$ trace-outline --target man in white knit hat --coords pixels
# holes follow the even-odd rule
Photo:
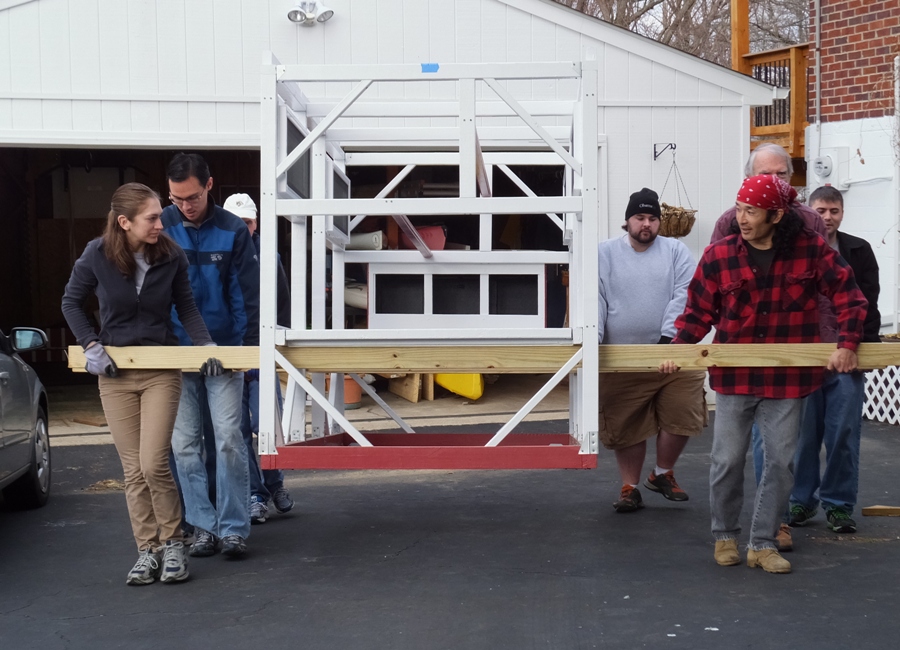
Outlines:
[[[284,485],[282,470],[261,470],[253,443],[253,435],[259,432],[259,374],[257,368],[245,372],[243,396],[241,429],[248,453],[251,495],[250,506],[250,520],[252,524],[264,524],[268,516],[268,503],[270,498],[277,512],[285,513],[293,509],[294,503]],[[228,197],[223,204],[223,208],[242,219],[249,229],[258,255],[260,250],[260,239],[257,229],[257,206],[250,196],[244,193],[238,193]],[[288,281],[279,257],[278,261],[277,320],[279,325],[290,326],[290,298]],[[281,386],[277,386],[277,397],[281,406]]]

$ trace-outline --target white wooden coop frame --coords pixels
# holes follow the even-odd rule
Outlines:
[[[281,65],[274,58],[263,67],[261,109],[261,193],[260,414],[259,449],[264,467],[296,468],[591,467],[596,464],[598,420],[597,250],[600,209],[598,174],[604,151],[597,124],[597,65],[595,61],[521,64]],[[408,349],[445,360],[430,371],[453,372],[452,354],[461,347],[485,346],[484,372],[524,372],[510,361],[519,350],[550,351],[559,360],[549,381],[498,431],[440,450],[442,437],[426,443],[355,374],[356,381],[407,433],[390,435],[359,432],[343,414],[343,383],[333,374],[329,393],[325,392],[325,373],[358,371],[351,360],[358,350],[394,350],[396,371],[417,371],[402,356]],[[377,282],[368,282],[370,329],[344,329],[344,264],[366,263],[371,279],[379,273],[423,276],[423,313],[372,318]],[[558,441],[522,447],[511,432],[564,377],[569,376],[570,425],[567,445]],[[561,229],[566,250],[491,250],[492,215],[515,214],[530,219],[550,219]],[[421,215],[478,215],[478,250],[430,250],[405,218]],[[537,314],[496,314],[488,309],[488,284],[491,273],[536,275]],[[478,314],[433,315],[430,282],[442,274],[478,275],[480,289]],[[459,166],[459,197],[391,198],[390,194],[417,165]],[[413,250],[345,250],[351,231],[367,216],[392,216],[417,247]],[[570,304],[567,327],[551,328],[544,326],[544,267],[553,264],[568,264]],[[276,326],[277,221],[281,218],[290,222],[291,266],[291,328]],[[365,92],[378,84],[434,84],[456,85],[456,100],[364,101]],[[352,198],[345,171],[348,165],[396,166],[401,170],[375,198]],[[510,165],[564,165],[564,192],[559,196],[538,196],[513,172]],[[567,80],[573,96],[566,100],[519,102],[508,89],[514,81]],[[455,126],[358,127],[353,118],[387,116],[399,118],[454,118]],[[494,167],[504,172],[525,196],[491,197],[490,181]],[[334,364],[291,362],[282,353],[284,347],[332,353]],[[351,88],[340,101],[309,100],[304,85]],[[276,365],[288,373],[289,383],[281,418],[276,401]],[[331,328],[326,327],[326,251],[332,255]],[[480,124],[483,117],[518,117],[517,125],[491,126]],[[563,126],[540,126],[543,117],[562,117]],[[305,408],[307,394],[312,402],[308,423]],[[427,454],[416,452],[417,445],[428,445]]]

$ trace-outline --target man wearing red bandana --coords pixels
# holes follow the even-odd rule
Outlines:
[[[836,311],[839,329],[837,347],[829,359],[828,370],[847,373],[857,368],[856,348],[861,340],[867,305],[848,265],[820,236],[807,230],[791,206],[797,192],[774,174],[746,178],[737,195],[736,216],[739,231],[707,247],[690,284],[685,311],[676,321],[677,334],[672,343],[697,343],[715,326],[715,343],[820,343],[818,294],[828,297]],[[789,573],[792,567],[777,551],[775,538],[793,482],[793,458],[796,447],[802,399],[821,386],[825,369],[812,367],[710,368],[710,387],[718,393],[710,473],[710,500],[713,535],[716,541],[714,557],[721,566],[740,564],[737,541],[741,531],[739,520],[743,500],[744,468],[754,420],[759,425],[765,461],[756,491],[747,557],[748,567],[760,567],[771,573]],[[678,368],[669,360],[660,365],[660,372],[674,372]]]

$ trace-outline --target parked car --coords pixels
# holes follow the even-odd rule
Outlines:
[[[34,370],[18,354],[40,349],[47,345],[47,337],[42,330],[31,328],[13,328],[8,337],[0,330],[0,486],[5,502],[14,508],[36,508],[45,505],[49,497],[50,488],[51,458],[48,428],[48,403],[45,389]]]

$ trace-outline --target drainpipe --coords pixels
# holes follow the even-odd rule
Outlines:
[[[816,52],[814,76],[815,74],[815,87],[816,105],[815,116],[816,132],[817,136],[816,141],[817,146],[816,151],[816,157],[821,156],[821,107],[822,103],[821,90],[821,5],[820,0],[814,0],[815,24],[814,22],[815,40],[815,50]]]
[[[895,164],[894,169],[893,193],[894,201],[894,219],[900,219],[900,55],[894,58],[894,120],[892,144]],[[895,274],[894,285],[895,291],[894,320],[893,333],[900,331],[900,307],[897,303],[900,299],[900,260],[900,232],[895,237],[895,245],[894,268]]]

